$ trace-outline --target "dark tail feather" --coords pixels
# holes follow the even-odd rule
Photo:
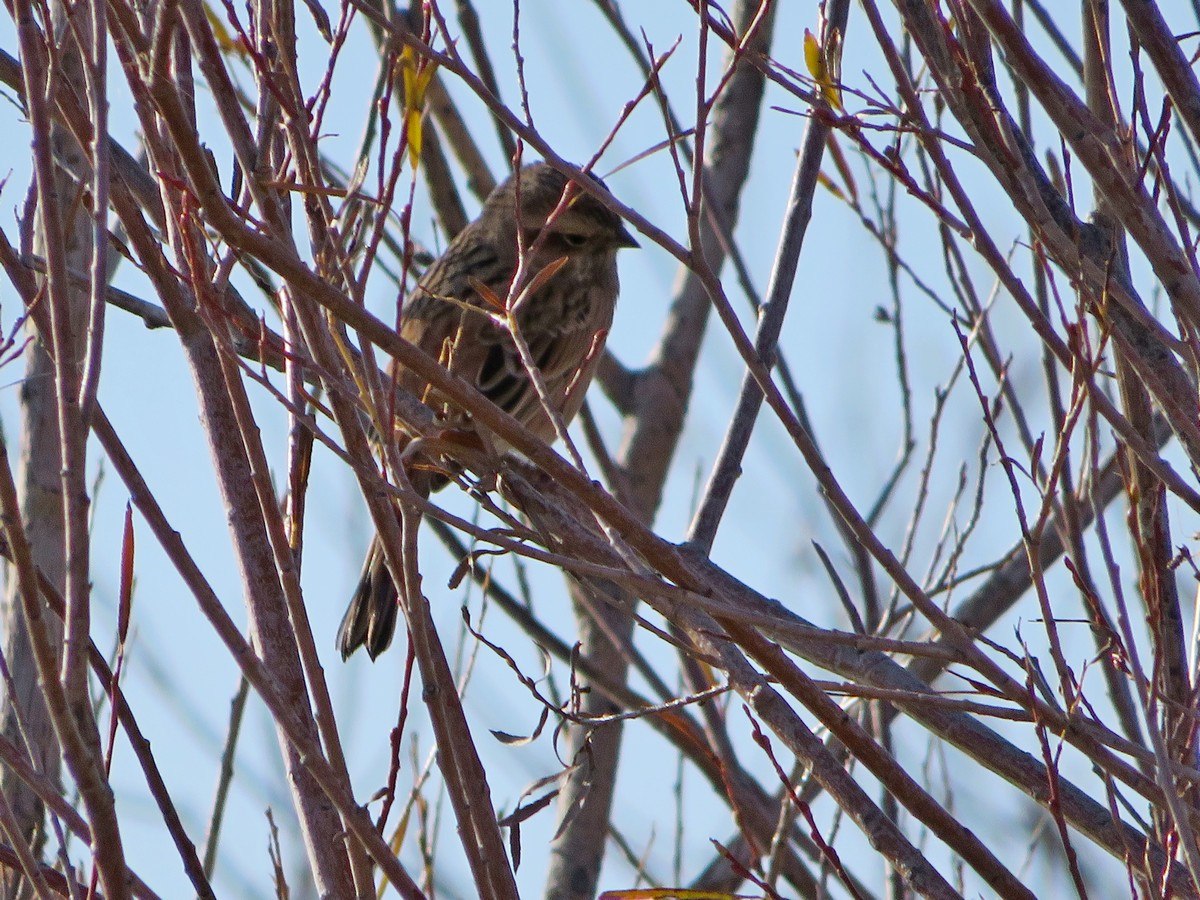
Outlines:
[[[337,645],[343,659],[347,659],[359,646],[364,646],[373,660],[390,645],[395,631],[398,613],[398,593],[385,564],[383,553],[377,537],[372,540],[359,581],[338,631]]]
[[[382,548],[377,534],[370,545],[359,581],[338,631],[337,645],[343,659],[347,659],[359,646],[364,646],[373,660],[388,648],[393,638],[398,618],[398,591],[388,571]],[[423,497],[428,497],[432,491],[442,489],[450,479],[443,472],[417,467],[408,473],[414,490]]]

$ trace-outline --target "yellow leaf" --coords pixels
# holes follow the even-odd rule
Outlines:
[[[245,49],[240,40],[235,40],[230,34],[224,23],[210,5],[206,2],[203,7],[205,16],[212,30],[214,36],[221,50],[226,53],[232,53],[241,57],[245,56]]]
[[[841,190],[823,171],[818,174],[818,183],[825,188],[838,199],[845,200],[845,195]]]
[[[810,74],[818,84],[822,83],[826,77],[825,61],[817,37],[806,27],[804,38],[804,52],[805,62]]]
[[[418,166],[422,146],[423,124],[423,118],[420,110],[408,109],[405,114],[409,156],[411,164],[415,170]]]
[[[804,50],[805,63],[810,74],[821,90],[823,96],[830,106],[838,110],[842,109],[841,93],[838,83],[840,76],[840,57],[841,45],[839,32],[833,31],[823,48],[811,30],[805,29]]]
[[[415,170],[418,164],[422,143],[423,115],[426,91],[437,66],[420,56],[410,47],[405,47],[401,52],[399,64],[401,69],[402,83],[404,95],[404,116],[410,161]]]
[[[410,819],[411,806],[405,808],[402,816],[396,827],[389,844],[391,850],[398,855],[402,846]],[[381,900],[389,883],[388,878],[384,875],[381,880],[376,892],[377,900]]]

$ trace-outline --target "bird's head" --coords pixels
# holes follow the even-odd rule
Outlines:
[[[639,246],[621,219],[596,198],[592,192],[584,190],[547,163],[539,162],[525,167],[496,188],[485,203],[483,217],[509,217],[514,234],[521,231],[524,246],[531,246],[541,237],[542,255],[550,258],[588,254],[614,254],[619,249]],[[599,178],[588,174],[589,186],[597,193],[608,194],[607,188]],[[563,196],[569,189],[570,195],[566,204],[560,208]]]

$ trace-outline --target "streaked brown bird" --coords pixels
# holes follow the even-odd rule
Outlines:
[[[600,357],[613,314],[619,287],[616,260],[617,250],[638,245],[617,215],[545,162],[528,165],[496,188],[485,202],[478,218],[460,232],[427,271],[405,303],[400,334],[425,350],[548,443],[556,438],[553,422],[543,406],[508,330],[484,313],[509,297],[523,247],[526,254],[524,285],[533,288],[517,308],[517,329],[528,348],[556,412],[568,423],[579,410]],[[398,617],[397,593],[376,536],[368,552],[361,577],[339,629],[337,641],[343,660],[363,645],[374,660],[391,643]],[[440,414],[454,415],[422,379],[405,369],[395,373],[400,386],[424,400]],[[552,215],[571,185],[572,195],[557,215]],[[607,193],[605,185],[592,176],[592,191]],[[427,482],[436,490],[447,479],[435,477]]]

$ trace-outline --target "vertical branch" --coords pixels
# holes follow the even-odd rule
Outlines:
[[[657,509],[690,401],[694,374],[711,304],[703,279],[687,268],[681,270],[664,332],[646,368],[639,372],[617,462],[630,502],[645,522],[651,521]],[[593,897],[607,836],[622,735],[621,724],[613,723],[596,731],[575,724],[567,728],[567,757],[581,764],[568,775],[558,799],[561,832],[554,844],[545,895],[550,900],[573,900]],[[695,206],[693,255],[712,271],[719,271],[725,258],[723,235],[730,235],[737,220],[741,190],[747,177],[765,83],[762,73],[735,53],[729,61],[733,71],[712,109],[712,122],[707,124],[710,136],[696,182],[702,188],[693,199]],[[600,622],[586,612],[589,605],[573,586],[582,658],[623,683],[629,660],[624,648],[633,635],[632,597],[612,596],[612,605],[595,606]],[[771,45],[774,6],[751,0],[739,0],[730,13],[739,37],[748,35],[746,54],[765,54]],[[584,693],[581,712],[597,717],[611,713],[614,706],[598,692]]]
[[[1192,690],[1187,659],[1185,628],[1173,563],[1174,551],[1170,528],[1165,484],[1127,451],[1122,469],[1130,505],[1129,524],[1136,553],[1141,592],[1152,637],[1152,687],[1145,712],[1149,729],[1161,729],[1168,758],[1192,767],[1196,760],[1192,725],[1195,699]],[[1124,133],[1113,81],[1108,0],[1087,0],[1084,5],[1084,82],[1088,107],[1116,134]],[[1124,412],[1136,429],[1147,433],[1153,426],[1153,411],[1150,395],[1123,346],[1115,345],[1117,380]],[[1124,282],[1131,279],[1124,231],[1106,193],[1095,188],[1096,221],[1102,224],[1111,241],[1114,277]],[[1155,825],[1161,841],[1166,842],[1169,830],[1180,828],[1185,836],[1190,830],[1185,822],[1172,823],[1168,817],[1156,816]],[[1179,785],[1184,805],[1196,805],[1196,791],[1189,786]],[[1133,159],[1127,158],[1127,171],[1133,176]],[[1120,317],[1124,313],[1117,307],[1110,314]]]
[[[276,561],[271,537],[283,531],[273,497],[270,503],[271,525],[264,516],[263,491],[271,492],[261,444],[249,415],[245,388],[235,370],[224,370],[219,345],[225,325],[207,326],[199,307],[220,308],[211,297],[211,267],[188,194],[177,189],[187,181],[181,172],[177,181],[163,191],[170,238],[188,279],[188,292],[168,289],[162,297],[181,340],[197,387],[201,417],[213,458],[218,484],[229,511],[230,538],[240,571],[255,644],[309,741],[319,741],[296,641],[303,622],[291,620],[283,579],[296,576],[287,560]],[[353,893],[341,818],[280,722],[276,719],[277,733],[316,887],[324,895],[349,896]],[[155,72],[151,90],[170,124],[187,128],[188,113],[175,88],[184,78],[161,69]],[[161,172],[177,172],[177,158],[158,141],[150,141],[151,155]],[[172,66],[184,71],[191,66],[185,42],[173,42]],[[286,234],[275,205],[262,190],[263,212]],[[221,82],[215,77],[217,61],[202,52],[211,85],[220,97]],[[198,37],[193,7],[183,10],[193,42],[207,49]],[[227,123],[234,132],[234,112],[231,106]],[[247,130],[232,134],[236,142]]]
[[[20,599],[25,611],[22,621],[13,621],[16,593],[10,593],[10,665],[18,682],[40,678],[43,695],[55,693],[49,681],[61,682],[63,709],[50,710],[54,727],[91,821],[94,861],[107,895],[126,896],[128,891],[123,848],[111,790],[101,763],[101,744],[88,691],[87,651],[89,646],[90,596],[86,428],[80,409],[86,308],[85,295],[69,283],[68,269],[86,271],[95,253],[80,191],[57,160],[71,157],[78,172],[90,171],[68,133],[51,121],[52,98],[84,70],[78,39],[96,27],[87,8],[79,7],[77,28],[67,21],[67,11],[54,4],[52,29],[57,37],[49,48],[28,2],[13,4],[23,59],[24,90],[33,138],[34,181],[37,200],[36,238],[47,264],[42,299],[48,314],[40,317],[29,366],[40,387],[26,402],[26,441],[31,457],[23,464],[26,489],[22,503],[29,521],[36,524],[34,558],[62,589],[67,601],[59,672],[47,671],[47,655],[29,656],[27,649],[30,604],[40,604],[33,580],[18,579],[14,591],[34,591]],[[34,696],[18,687],[21,697],[7,697],[12,718],[29,713],[26,737],[37,765],[51,772],[57,770]],[[22,818],[19,826],[32,834],[41,818],[40,808],[18,792],[15,804]],[[56,485],[42,467],[54,467]],[[20,714],[10,706],[16,701],[25,707]]]
[[[28,326],[32,339],[27,350],[25,376],[21,393],[20,507],[32,553],[45,577],[61,592],[65,578],[63,562],[64,524],[62,496],[59,484],[59,433],[54,401],[53,361],[48,348],[50,339],[31,319]],[[31,642],[30,625],[22,608],[25,603],[40,604],[36,589],[28,599],[20,595],[20,583],[9,571],[1,628],[4,635],[4,658],[12,676],[4,684],[2,737],[15,745],[25,747],[35,768],[56,781],[61,760],[50,714],[39,684],[39,669]],[[34,792],[6,765],[0,772],[0,788],[13,810],[14,819],[24,838],[37,850],[42,844],[43,805]],[[60,646],[62,625],[55,616],[44,619],[49,644]]]
[[[106,303],[105,289],[110,275],[108,262],[109,158],[107,81],[107,47],[109,37],[107,23],[107,4],[101,0],[89,0],[90,33],[89,62],[86,68],[89,112],[93,127],[93,137],[89,148],[92,161],[92,217],[89,313],[87,322],[86,343],[80,383],[79,405],[83,422],[87,422],[98,391],[102,359]]]
[[[809,120],[796,167],[766,296],[760,309],[754,349],[769,369],[776,356],[776,347],[783,325],[808,224],[811,218],[813,196],[817,185],[826,142],[830,133],[828,108],[815,108]],[[753,376],[748,372],[744,377],[737,405],[720,451],[714,465],[699,508],[689,529],[688,542],[705,556],[710,550],[730,497],[763,400],[762,392]],[[848,0],[835,0],[828,11],[826,47],[835,47],[844,37],[849,5]]]

